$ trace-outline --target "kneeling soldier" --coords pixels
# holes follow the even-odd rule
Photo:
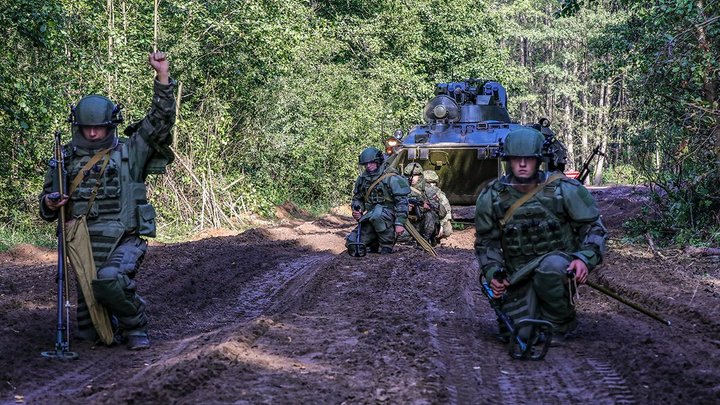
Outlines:
[[[394,170],[386,168],[383,154],[380,150],[371,147],[363,150],[359,157],[359,164],[364,166],[365,170],[356,180],[351,205],[353,218],[358,222],[358,226],[346,237],[346,246],[350,255],[355,256],[362,256],[358,249],[367,246],[370,252],[383,254],[392,253],[396,238],[405,232],[404,226],[408,213],[408,201],[407,197],[410,191],[407,181]]]

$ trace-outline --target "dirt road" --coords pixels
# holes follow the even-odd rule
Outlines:
[[[356,259],[343,254],[343,239],[352,227],[352,218],[333,214],[314,221],[293,220],[277,228],[251,230],[240,235],[209,238],[186,243],[152,246],[138,277],[141,295],[148,301],[153,346],[147,351],[131,352],[122,347],[103,347],[73,340],[79,360],[64,362],[41,357],[39,352],[53,349],[55,320],[55,253],[23,245],[0,257],[0,403],[77,404],[366,403],[541,403],[646,404],[669,403],[717,403],[720,393],[720,257],[684,254],[681,250],[653,252],[647,244],[625,245],[620,226],[625,219],[638,214],[647,197],[626,187],[594,190],[612,235],[605,264],[590,276],[593,281],[611,288],[673,322],[670,328],[585,286],[580,289],[580,335],[562,347],[553,347],[543,362],[512,361],[503,346],[493,338],[495,317],[478,288],[477,264],[471,250],[474,237],[472,230],[458,231],[438,249],[437,259],[410,247],[402,247],[394,254]]]

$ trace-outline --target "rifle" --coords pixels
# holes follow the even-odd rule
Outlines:
[[[591,154],[585,162],[584,162],[578,175],[577,180],[584,184],[590,172],[589,166],[593,158],[597,155],[605,157],[607,155],[600,150],[601,145],[599,143],[593,150]]]
[[[58,289],[57,308],[57,322],[55,350],[40,352],[43,357],[63,359],[78,359],[77,353],[70,351],[70,338],[69,323],[70,317],[69,284],[66,266],[67,262],[65,232],[65,206],[59,206],[57,231],[58,245],[57,278]],[[63,149],[61,141],[60,131],[56,131],[54,135],[54,155],[49,164],[54,171],[53,176],[53,189],[57,190],[50,194],[51,199],[61,199],[66,191],[66,174]]]
[[[420,198],[413,197],[409,197],[408,200],[408,205],[412,205],[413,207],[412,212],[408,213],[411,214],[419,218],[422,216],[424,201]]]
[[[503,297],[495,297],[494,293],[486,280],[481,281],[482,291],[487,298],[491,307],[495,312],[498,318],[505,326],[511,334],[509,341],[509,354],[513,359],[530,360],[542,360],[545,356],[551,344],[552,338],[552,324],[548,321],[533,319],[523,319],[516,323],[505,313],[501,310],[501,304]],[[507,279],[507,273],[503,268],[494,273],[493,278],[499,281]],[[526,341],[519,334],[519,330],[525,327],[530,327],[531,329]]]

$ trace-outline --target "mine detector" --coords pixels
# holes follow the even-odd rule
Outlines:
[[[551,143],[564,150],[549,127],[550,121],[542,118],[537,124],[527,126],[511,122],[507,107],[507,92],[499,82],[473,79],[467,81],[442,83],[436,85],[433,98],[426,104],[423,113],[424,124],[414,126],[405,134],[399,129],[391,137],[385,140],[385,150],[390,166],[400,170],[410,162],[419,162],[425,170],[434,169],[439,177],[439,184],[453,207],[453,219],[460,222],[472,222],[474,213],[473,208],[480,191],[491,180],[499,177],[503,170],[497,150],[509,132],[525,127],[532,127],[542,132],[546,138],[546,143]]]

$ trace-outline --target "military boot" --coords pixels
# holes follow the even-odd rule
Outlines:
[[[144,335],[131,335],[127,337],[127,341],[126,345],[129,350],[139,350],[148,349],[150,346],[150,342],[148,337]]]
[[[381,247],[380,250],[380,254],[389,254],[393,253],[393,248],[391,247]]]

